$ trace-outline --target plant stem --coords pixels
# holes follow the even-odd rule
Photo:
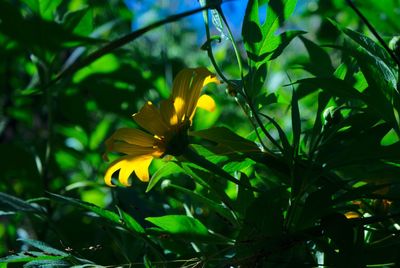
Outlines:
[[[228,37],[230,40],[232,44],[236,57],[242,80],[243,80],[243,71],[242,60],[240,55],[239,50],[234,39],[232,32],[227,21],[221,8],[221,6],[218,6],[216,9],[219,14],[223,20],[223,21],[226,26],[228,33]]]

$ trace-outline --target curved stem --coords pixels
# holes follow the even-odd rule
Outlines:
[[[251,116],[247,113],[245,109],[236,96],[235,99],[236,101],[243,111],[252,125],[254,129],[258,139],[259,140],[261,145],[265,151],[270,152],[270,151],[267,146],[266,146],[262,140],[262,139],[258,131],[257,127],[251,118]]]
[[[229,85],[231,83],[229,79],[227,78],[219,67],[217,63],[213,54],[211,43],[211,37],[209,25],[208,14],[208,10],[204,10],[203,13],[203,17],[205,24],[206,35],[207,41],[206,49],[208,57],[209,57],[212,64],[217,73],[221,78],[221,79]]]
[[[216,9],[219,14],[221,17],[227,29],[228,33],[228,37],[230,40],[232,44],[235,54],[240,72],[241,76],[242,81],[243,79],[243,69],[242,60],[240,55],[239,50],[234,39],[232,32],[226,19],[223,12],[222,11],[221,6],[218,6]]]

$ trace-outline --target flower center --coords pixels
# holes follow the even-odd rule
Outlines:
[[[166,143],[166,147],[165,154],[173,155],[174,156],[178,156],[184,153],[189,143],[188,132],[188,130],[190,126],[190,120],[186,120],[180,124],[176,129],[176,130],[170,133],[165,138]]]

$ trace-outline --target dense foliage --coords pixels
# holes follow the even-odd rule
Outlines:
[[[0,149],[0,267],[19,265],[30,267],[385,267],[400,266],[399,182],[400,178],[400,37],[400,2],[396,0],[378,1],[324,0],[316,1],[278,0],[214,1],[201,0],[184,11],[173,4],[128,1],[64,0],[0,0]],[[104,159],[106,150],[126,153],[121,142],[134,143],[138,136],[116,134],[121,127],[155,140],[148,183],[142,162],[126,165],[105,183],[104,172],[114,165]],[[195,102],[202,97],[190,95],[191,90],[209,77],[202,92],[212,97],[206,101],[213,107],[207,110],[183,105],[187,115],[179,115],[178,100]],[[137,115],[153,102],[163,117],[171,112],[161,136],[154,128],[155,116],[143,123]],[[188,76],[194,86],[176,86]],[[125,159],[122,155],[110,154],[111,160]],[[127,171],[130,181],[120,180]],[[246,12],[242,19],[239,11],[243,6]],[[138,12],[139,2],[147,7]],[[137,147],[129,152],[136,156]],[[242,29],[235,28],[239,20]]]

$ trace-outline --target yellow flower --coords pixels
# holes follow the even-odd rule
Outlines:
[[[178,156],[183,152],[188,144],[188,138],[187,134],[197,106],[210,111],[214,110],[215,104],[212,98],[206,95],[200,96],[202,88],[206,85],[212,82],[219,83],[216,77],[205,68],[196,68],[194,69],[185,69],[179,72],[174,80],[173,85],[172,93],[169,99],[161,101],[160,107],[157,107],[150,102],[146,103],[139,112],[133,115],[133,118],[137,124],[145,130],[126,128],[118,129],[111,137],[106,140],[106,149],[105,160],[108,152],[116,152],[126,154],[111,163],[106,171],[104,179],[107,185],[112,186],[112,175],[119,170],[119,180],[124,186],[129,186],[129,176],[134,172],[139,179],[145,182],[149,180],[148,168],[153,158],[160,158],[167,154]]]

